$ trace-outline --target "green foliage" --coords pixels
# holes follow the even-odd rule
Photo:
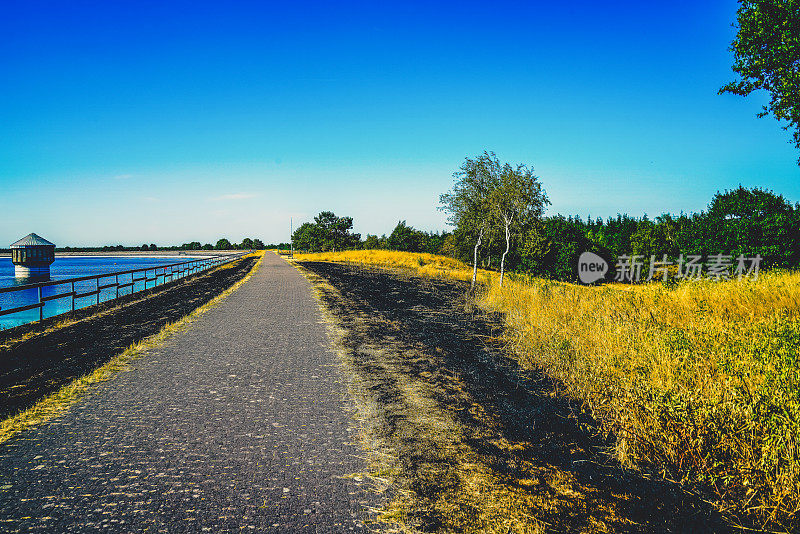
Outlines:
[[[425,247],[426,235],[422,232],[414,229],[406,224],[406,221],[399,221],[397,225],[388,238],[388,248],[392,250],[411,252],[423,252]]]
[[[677,254],[677,250],[668,239],[667,234],[667,225],[663,223],[659,224],[644,218],[638,224],[635,232],[630,236],[631,252],[635,255],[641,255],[647,258],[654,256],[660,260],[665,255],[672,257]]]
[[[499,173],[499,163],[494,153],[485,152],[475,159],[466,158],[459,170],[454,174],[455,184],[450,192],[440,195],[440,209],[448,214],[448,223],[455,227],[456,231],[462,239],[467,240],[474,245],[480,242],[492,229],[490,222],[491,211],[490,196],[492,188],[493,177]]]
[[[295,249],[306,250],[313,252],[343,250],[355,248],[360,245],[360,234],[354,234],[350,232],[353,226],[353,217],[337,217],[333,212],[323,211],[314,218],[314,223],[304,223],[294,232],[292,239]]]
[[[544,277],[568,281],[575,280],[577,257],[582,251],[593,251],[614,259],[624,254],[642,255],[645,264],[652,256],[659,262],[665,254],[669,261],[675,262],[680,255],[700,255],[706,258],[715,254],[732,255],[732,263],[740,255],[747,257],[762,256],[762,267],[777,268],[797,268],[800,264],[800,205],[793,205],[783,197],[766,190],[738,188],[732,191],[718,192],[711,201],[707,211],[689,216],[664,214],[651,221],[647,216],[637,219],[623,214],[605,221],[558,216],[545,218],[541,224],[530,224],[524,230],[523,237],[518,246],[519,257],[511,256],[512,267]]]
[[[798,210],[783,197],[757,188],[750,190],[740,186],[738,189],[716,194],[712,201],[706,214],[701,219],[704,240],[712,252],[752,255],[759,254],[764,258],[764,265],[771,267],[796,265],[798,249],[800,245],[800,220]]]
[[[479,259],[479,248],[484,245],[490,264],[493,251],[503,244],[500,254],[501,282],[506,257],[510,249],[512,234],[516,234],[543,215],[545,205],[550,202],[532,170],[523,164],[513,168],[509,163],[501,164],[494,152],[485,152],[474,159],[467,158],[458,171],[454,173],[455,183],[451,191],[440,196],[440,209],[448,213],[448,221],[455,229],[456,242],[452,248],[459,250],[459,256],[466,260],[466,243],[472,245],[473,281],[474,285]]]
[[[367,234],[366,238],[362,245],[362,248],[368,250],[376,250],[380,248],[380,242],[377,235]]]
[[[217,241],[215,248],[217,250],[228,250],[232,249],[232,245],[230,241],[226,238],[222,238]]]
[[[524,270],[545,278],[573,281],[577,279],[577,268],[578,258],[581,253],[595,248],[582,229],[578,219],[566,218],[560,215],[536,221],[529,225],[522,239],[520,257],[520,267]]]
[[[756,90],[766,90],[770,95],[770,102],[758,116],[764,117],[771,112],[778,120],[787,121],[786,129],[794,128],[793,138],[795,145],[800,149],[800,0],[741,0],[737,15],[737,35],[730,48],[734,55],[733,69],[741,78],[724,86],[719,91],[745,96]]]

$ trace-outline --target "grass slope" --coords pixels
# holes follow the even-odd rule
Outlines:
[[[799,527],[800,491],[800,273],[763,273],[757,281],[693,282],[672,286],[654,284],[632,287],[587,287],[520,277],[508,277],[502,289],[493,273],[481,272],[482,289],[475,301],[485,310],[503,314],[508,352],[526,369],[541,369],[563,386],[567,395],[581,400],[615,441],[613,454],[626,465],[698,487],[714,495],[719,508],[770,527],[789,530]],[[353,251],[296,256],[299,261],[343,262],[401,269],[415,274],[469,280],[472,270],[461,262],[436,256],[388,251]]]

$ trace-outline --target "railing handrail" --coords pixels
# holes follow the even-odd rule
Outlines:
[[[244,253],[210,255],[187,261],[82,277],[77,277],[61,280],[42,282],[0,289],[0,294],[36,289],[38,294],[36,303],[3,310],[0,307],[0,316],[12,314],[39,308],[39,321],[44,319],[44,306],[46,302],[64,298],[72,298],[71,312],[76,310],[75,299],[95,295],[96,305],[102,301],[100,295],[103,289],[114,287],[117,295],[104,301],[115,300],[121,296],[119,292],[120,288],[131,287],[131,294],[139,291],[146,290],[148,281],[155,282],[154,287],[166,284],[169,276],[170,282],[175,281],[175,275],[185,273],[184,277],[220,265],[226,264],[250,254],[252,250]],[[51,295],[43,295],[42,288],[66,284],[71,284],[71,291],[58,293]],[[95,280],[95,290],[82,293],[76,292],[75,282]],[[120,284],[119,276],[129,274],[132,281]],[[100,285],[100,279],[115,277],[114,283]],[[135,285],[137,281],[144,281],[144,289],[136,290]],[[154,278],[148,278],[147,271],[153,271]],[[134,274],[144,272],[144,277],[136,278]],[[159,276],[163,278],[161,284],[157,283]],[[52,316],[57,316],[68,311],[63,311]],[[174,270],[174,267],[187,267]],[[163,271],[160,275],[159,270]]]
[[[40,288],[67,283],[78,282],[147,271],[156,269],[180,266],[216,258],[229,258],[240,257],[250,253],[250,251],[245,253],[231,254],[209,255],[204,257],[177,263],[160,265],[123,271],[116,271],[111,273],[72,278],[60,280],[53,280],[4,288],[0,288],[0,294],[9,292]]]

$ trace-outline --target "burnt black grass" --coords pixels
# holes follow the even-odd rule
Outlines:
[[[392,517],[404,516],[409,527],[424,531],[500,531],[522,531],[709,532],[729,531],[730,527],[709,503],[676,485],[623,468],[604,452],[612,448],[614,437],[605,437],[580,404],[559,393],[559,384],[539,372],[520,368],[502,344],[502,317],[489,315],[472,305],[467,283],[433,278],[420,278],[398,271],[323,262],[302,262],[301,266],[326,280],[335,290],[318,283],[322,299],[344,332],[342,342],[351,371],[362,382],[380,422],[377,431],[382,444],[396,453],[398,494],[412,496],[396,506]],[[478,478],[498,481],[487,486],[486,497],[467,496],[472,472],[489,474]],[[420,406],[427,406],[456,425],[421,424]],[[503,522],[510,513],[519,518]],[[410,398],[421,395],[429,397],[421,401]]]

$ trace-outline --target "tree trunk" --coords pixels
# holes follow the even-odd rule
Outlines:
[[[471,285],[471,289],[474,290],[475,285],[476,281],[477,271],[477,252],[482,240],[483,230],[481,228],[474,250],[473,273]]]
[[[506,245],[506,249],[502,255],[500,269],[501,273],[500,284],[500,288],[503,284],[504,274],[504,261],[507,253],[508,253],[510,246],[510,230],[509,228],[511,220],[505,219],[505,227]]]

